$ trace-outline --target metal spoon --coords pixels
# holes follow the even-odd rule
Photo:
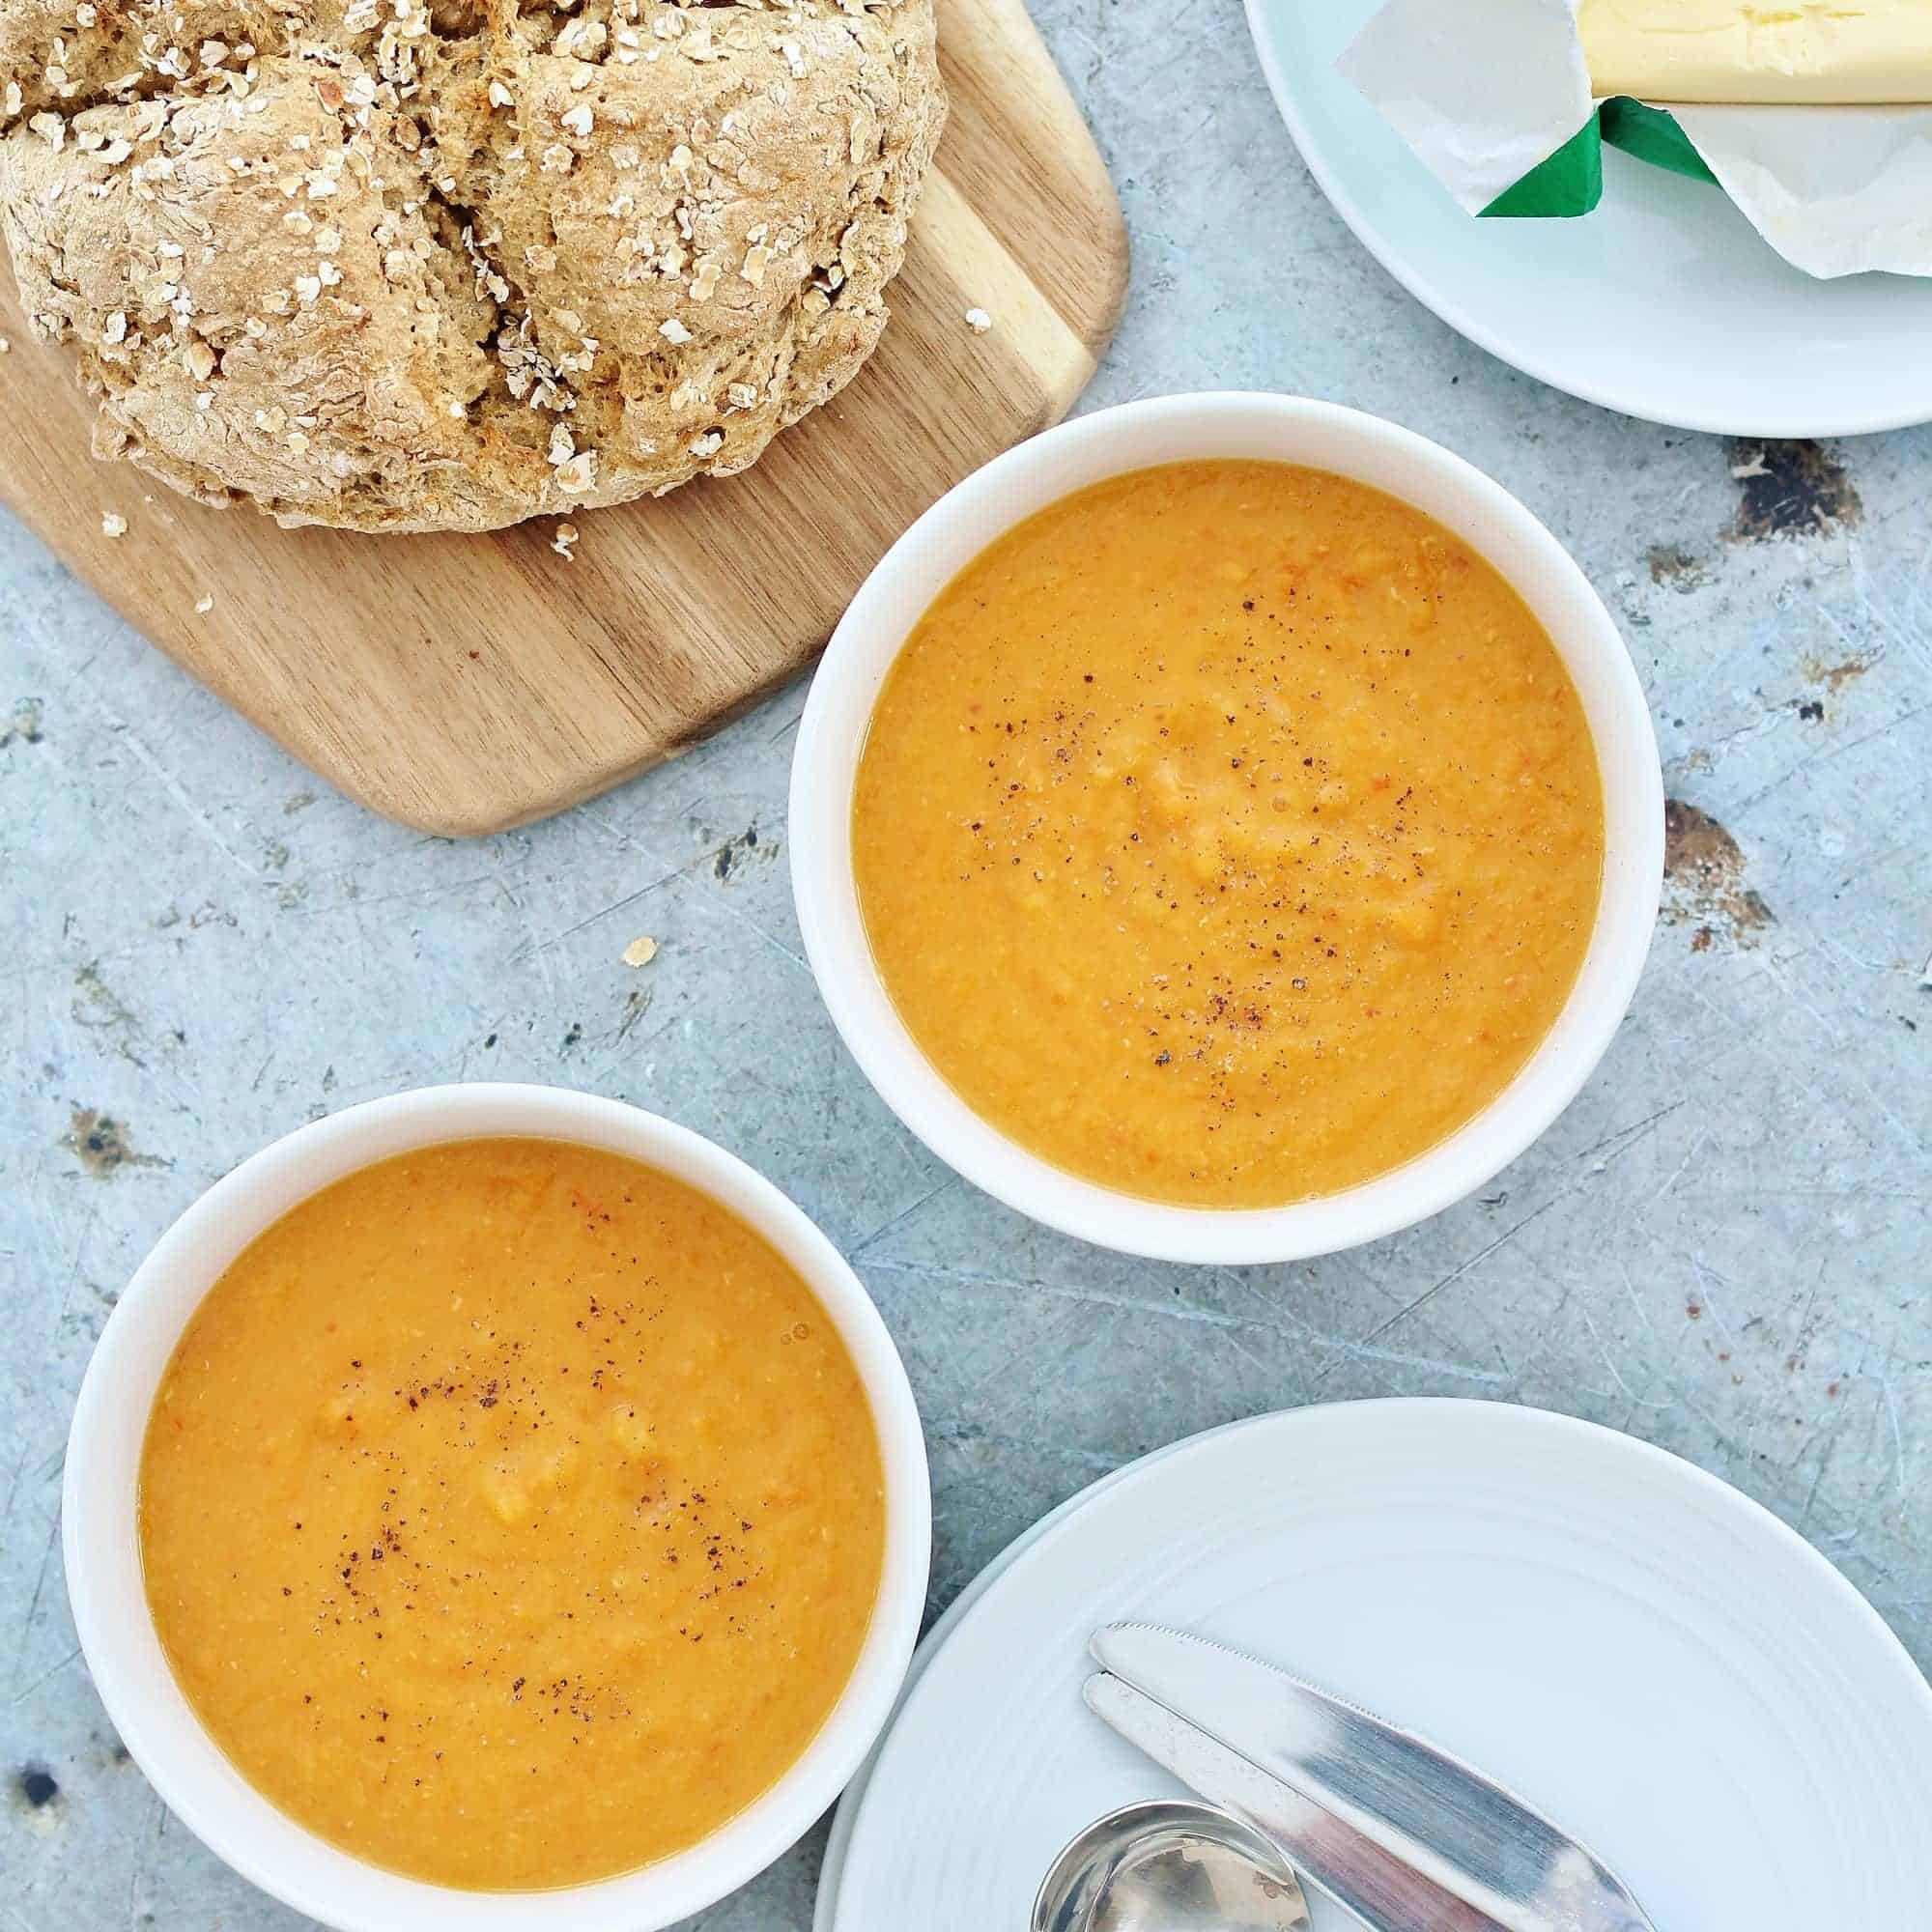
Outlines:
[[[1033,1932],[1308,1932],[1310,1915],[1294,1873],[1267,1841],[1214,1806],[1193,1802],[1160,1800],[1132,1804],[1108,1813],[1076,1836],[1058,1857],[1038,1889],[1032,1918]]]

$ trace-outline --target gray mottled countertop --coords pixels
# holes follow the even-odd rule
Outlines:
[[[803,968],[782,860],[793,687],[684,760],[545,826],[459,845],[379,823],[313,780],[127,630],[16,526],[0,520],[0,1932],[157,1926],[268,1932],[298,1923],[203,1853],[120,1754],[77,1656],[56,1542],[63,1435],[87,1354],[121,1285],[169,1219],[237,1159],[306,1118],[413,1084],[484,1075],[580,1085],[662,1109],[740,1152],[796,1196],[856,1261],[901,1345],[930,1433],[936,1497],[935,1610],[1025,1524],[1096,1475],[1187,1432],[1281,1406],[1403,1392],[1524,1401],[1586,1415],[1685,1454],[1771,1506],[1846,1570],[1923,1664],[1932,1662],[1932,431],[1830,446],[1733,444],[1624,420],[1544,389],[1463,342],[1386,279],[1314,190],[1253,70],[1236,0],[1042,0],[1036,11],[1095,126],[1126,203],[1136,252],[1127,315],[1090,403],[1208,385],[1296,389],[1378,410],[1450,444],[1520,494],[1577,554],[1621,621],[1654,707],[1673,809],[1665,919],[1632,1015],[1590,1087],[1545,1140],[1480,1197],[1407,1235],[1316,1264],[1204,1273],[1114,1258],[1033,1228],[951,1178],[884,1111],[842,1052]],[[741,1932],[807,1924],[819,1834],[701,1923]],[[663,949],[641,973],[619,955],[646,931]]]

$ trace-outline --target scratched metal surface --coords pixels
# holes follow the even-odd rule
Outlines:
[[[148,1926],[282,1932],[298,1922],[224,1871],[169,1819],[117,1748],[77,1658],[55,1541],[63,1434],[89,1348],[127,1275],[173,1214],[265,1140],[329,1108],[427,1081],[492,1075],[586,1086],[666,1111],[743,1153],[799,1199],[857,1261],[903,1349],[930,1432],[937,1505],[934,1610],[1025,1524],[1094,1475],[1185,1433],[1279,1406],[1399,1392],[1541,1403],[1634,1432],[1722,1474],[1802,1529],[1865,1591],[1922,1663],[1932,1662],[1932,1298],[1927,1295],[1932,1081],[1932,869],[1926,832],[1932,736],[1931,433],[1758,451],[1620,420],[1540,388],[1462,343],[1377,270],[1311,186],[1252,71],[1236,4],[1041,0],[1041,20],[1087,104],[1125,196],[1137,251],[1127,318],[1092,402],[1219,384],[1298,389],[1379,410],[1448,442],[1518,491],[1577,554],[1623,624],[1654,705],[1675,810],[1666,918],[1633,1014],[1595,1081],[1549,1136],[1478,1199],[1404,1236],[1315,1265],[1202,1273],[1114,1259],[1031,1228],[948,1177],[883,1111],[841,1052],[802,966],[783,866],[783,802],[795,688],[682,762],[545,827],[458,846],[384,826],[327,792],[126,631],[16,528],[0,524],[0,875],[7,933],[0,1057],[0,1899],[5,1932]],[[720,1932],[805,1925],[818,1835],[702,1923]],[[642,971],[619,957],[644,932],[663,950]]]

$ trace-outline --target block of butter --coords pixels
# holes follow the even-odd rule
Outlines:
[[[1578,0],[1577,23],[1593,91],[1599,98],[1625,95],[1655,102],[1731,104],[1870,104],[1932,102],[1932,0]]]
[[[1770,245],[1791,265],[1820,279],[1879,271],[1932,279],[1932,0],[1382,0],[1337,61],[1337,69],[1384,118],[1462,207],[1474,215],[1514,218],[1585,216],[1605,194],[1648,194],[1645,177],[1603,164],[1605,145],[1719,189]],[[1704,199],[1675,190],[1658,201],[1692,231]]]

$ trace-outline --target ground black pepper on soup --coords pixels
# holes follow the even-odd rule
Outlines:
[[[1604,804],[1595,750],[1578,696],[1549,637],[1511,585],[1472,548],[1414,507],[1338,474],[1272,463],[1202,460],[1117,476],[1052,505],[994,543],[943,591],[911,634],[881,690],[856,776],[851,845],[864,922],[882,979],[915,1040],[967,1103],[1013,1139],[1064,1169],[1142,1198],[1249,1208],[1337,1191],[1393,1169],[1442,1140],[1492,1102],[1536,1050],[1574,988],[1597,913],[1604,864]]]
[[[800,1757],[843,1690],[864,1640],[880,1581],[885,1520],[880,1454],[867,1395],[838,1331],[805,1282],[758,1235],[714,1200],[618,1154],[551,1141],[497,1139],[453,1143],[369,1166],[304,1201],[243,1252],[210,1293],[178,1345],[151,1413],[141,1469],[138,1523],[149,1603],[175,1677],[213,1738],[252,1784],[298,1822],[363,1860],[432,1882],[479,1889],[559,1887],[627,1871],[694,1844],[753,1800]]]

